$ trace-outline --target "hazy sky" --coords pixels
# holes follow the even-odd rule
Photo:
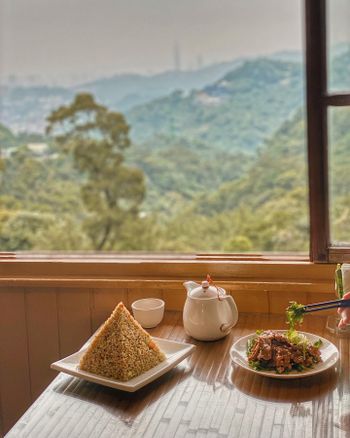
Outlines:
[[[152,73],[174,68],[174,43],[179,45],[181,68],[186,69],[196,67],[201,61],[205,64],[223,60],[230,60],[237,57],[264,54],[287,49],[302,49],[302,17],[301,0],[0,0],[0,73],[2,77],[14,74],[18,76],[37,75],[53,79],[73,77],[77,80],[123,72]],[[341,3],[349,0],[337,0]]]

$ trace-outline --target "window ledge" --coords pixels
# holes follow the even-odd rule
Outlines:
[[[231,288],[262,290],[272,290],[283,289],[292,287],[307,291],[311,288],[320,292],[329,291],[333,281],[335,265],[331,264],[314,264],[307,260],[305,256],[294,255],[261,255],[257,254],[243,255],[202,254],[196,255],[157,255],[141,254],[137,256],[133,255],[86,255],[78,254],[70,255],[56,254],[52,255],[42,254],[17,254],[16,259],[0,259],[0,286],[86,287],[101,288],[119,287],[178,288],[185,279],[200,280],[210,274],[216,283]]]

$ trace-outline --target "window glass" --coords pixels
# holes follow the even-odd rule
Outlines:
[[[342,91],[346,91],[350,92],[350,10],[350,2],[347,0],[328,0],[327,4],[328,10],[327,34],[328,36],[328,84],[330,91],[340,92]]]
[[[3,0],[0,6],[1,34],[0,69],[1,91],[0,114],[0,251],[85,251],[212,252],[307,251],[309,239],[305,131],[301,1],[253,0],[179,0]]]
[[[342,108],[329,108],[329,176],[331,232],[331,243],[334,245],[348,245],[350,242],[350,176],[349,172],[350,164],[350,107]]]

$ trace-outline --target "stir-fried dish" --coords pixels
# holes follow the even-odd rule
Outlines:
[[[305,313],[304,306],[292,301],[286,311],[287,321],[289,325],[289,330],[285,333],[271,330],[263,331],[257,331],[256,336],[250,339],[247,346],[247,354],[249,365],[256,370],[274,371],[278,373],[287,373],[295,370],[300,372],[308,368],[312,368],[313,366],[321,361],[320,347],[322,344],[321,339],[313,344],[303,335],[297,332],[295,328],[297,324],[301,324]]]
[[[320,352],[320,341],[312,345],[303,335],[299,335],[298,342],[295,336],[292,342],[287,335],[275,331],[269,330],[258,334],[252,339],[248,343],[247,353],[249,365],[256,370],[273,370],[279,373],[285,373],[293,370],[300,371],[310,368],[321,361]]]

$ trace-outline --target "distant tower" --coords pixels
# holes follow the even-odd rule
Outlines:
[[[179,46],[177,42],[175,42],[173,50],[174,62],[174,67],[175,71],[180,71],[181,69],[181,57],[180,50]]]

